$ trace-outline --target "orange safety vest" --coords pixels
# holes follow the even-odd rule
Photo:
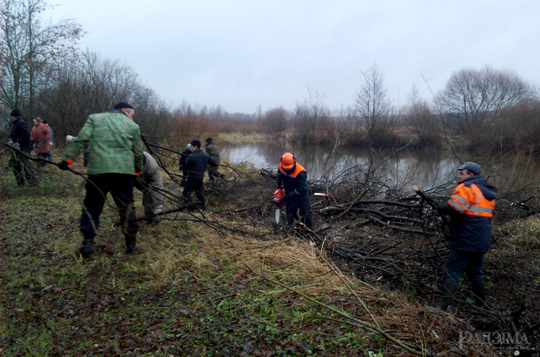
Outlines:
[[[493,211],[495,204],[495,200],[487,200],[483,195],[481,189],[475,184],[471,184],[469,188],[462,183],[457,186],[448,202],[455,210],[462,214],[476,216],[489,217],[489,218],[493,217]]]
[[[296,167],[294,172],[290,174],[287,174],[283,168],[282,169],[282,165],[280,162],[279,166],[279,170],[284,174],[295,178],[300,173],[304,171],[306,171],[300,164],[296,163]]]

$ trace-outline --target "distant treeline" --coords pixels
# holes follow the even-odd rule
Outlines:
[[[437,148],[450,145],[460,148],[504,151],[537,152],[540,135],[540,102],[538,90],[513,73],[486,67],[482,69],[462,69],[452,74],[443,90],[436,94],[432,102],[424,101],[413,87],[405,106],[397,108],[389,99],[384,84],[382,71],[376,65],[363,72],[363,82],[356,93],[351,94],[352,104],[339,110],[331,110],[324,104],[325,96],[316,91],[309,91],[307,97],[297,101],[293,110],[278,107],[255,113],[229,113],[219,107],[192,106],[185,101],[179,106],[175,107],[159,98],[153,90],[144,85],[131,67],[116,60],[104,59],[92,51],[80,52],[75,45],[84,34],[83,28],[72,20],[63,20],[53,25],[42,21],[41,14],[49,7],[44,0],[5,0],[1,19],[1,37],[2,55],[0,59],[3,74],[0,80],[0,100],[4,107],[0,122],[0,131],[4,137],[10,128],[8,112],[16,107],[23,112],[28,124],[37,116],[48,120],[57,138],[77,134],[89,114],[104,111],[120,101],[127,101],[136,107],[135,119],[148,139],[177,146],[193,138],[234,132],[267,134],[270,140],[287,140],[305,144],[329,142],[347,146],[392,147],[408,144],[417,148]],[[57,145],[61,146],[63,141],[57,139]]]

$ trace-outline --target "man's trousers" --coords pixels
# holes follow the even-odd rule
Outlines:
[[[135,213],[134,201],[133,200],[134,175],[110,173],[96,175],[89,175],[86,184],[86,196],[83,205],[82,213],[80,221],[80,230],[86,238],[93,238],[97,233],[99,226],[99,218],[106,200],[107,193],[110,192],[117,207],[122,225],[122,232],[131,236],[135,236],[139,229]]]

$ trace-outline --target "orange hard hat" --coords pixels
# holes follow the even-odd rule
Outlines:
[[[291,169],[294,165],[296,162],[295,158],[294,157],[291,153],[287,152],[281,157],[281,164],[282,168],[287,169]]]

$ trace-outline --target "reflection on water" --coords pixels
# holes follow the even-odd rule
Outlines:
[[[455,168],[459,166],[459,161],[449,152],[425,150],[421,151],[413,151],[403,150],[395,153],[395,150],[372,150],[364,148],[348,148],[328,146],[300,146],[289,148],[273,143],[259,143],[255,144],[222,145],[222,156],[227,157],[233,163],[245,162],[259,168],[277,170],[280,158],[284,152],[289,151],[293,153],[300,164],[306,168],[309,180],[316,180],[325,177],[332,179],[344,171],[357,165],[376,167],[378,172],[382,173],[387,185],[393,187],[404,185],[416,185],[426,189],[440,185],[451,181],[455,182],[456,175]]]

